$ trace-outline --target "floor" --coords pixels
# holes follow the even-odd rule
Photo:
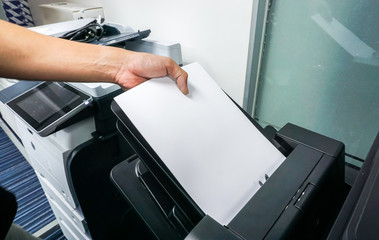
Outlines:
[[[14,223],[20,226],[29,232],[47,240],[65,239],[61,230],[56,223],[55,217],[46,198],[36,175],[34,171],[27,161],[9,138],[2,128],[0,128],[0,186],[15,194],[18,204],[18,208]]]

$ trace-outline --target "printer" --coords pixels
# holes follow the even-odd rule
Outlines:
[[[280,147],[285,146],[287,157],[283,163],[227,226],[222,225],[209,216],[201,212],[196,205],[183,195],[182,191],[162,169],[136,141],[122,122],[118,122],[118,127],[120,131],[137,152],[138,156],[130,162],[122,162],[112,170],[112,179],[119,190],[135,209],[152,233],[156,239],[317,239],[321,239],[319,234],[324,234],[333,216],[337,215],[338,204],[341,200],[340,191],[343,187],[344,173],[344,145],[339,142],[291,124],[288,124],[276,133],[272,141],[281,142]],[[263,133],[267,130],[259,128]]]
[[[119,217],[127,207],[124,203],[118,204],[114,191],[108,177],[109,171],[117,162],[125,159],[130,155],[127,148],[119,148],[119,139],[115,126],[115,118],[109,107],[112,98],[123,91],[118,86],[113,84],[74,83],[76,84],[26,81],[20,81],[0,92],[2,118],[20,141],[26,153],[25,157],[34,169],[51,208],[63,233],[67,239],[89,239],[98,238],[111,228],[113,223],[118,222],[115,218]],[[60,105],[66,95],[73,99],[79,93],[89,96],[92,100],[81,110],[63,121],[54,121],[47,127],[48,131],[37,132],[29,123],[34,121],[26,113],[36,116],[26,108],[29,102],[35,103],[39,96],[35,91],[42,92],[51,85],[61,87],[71,94],[60,94],[60,99],[50,99],[47,93],[43,99],[43,103],[39,105],[40,118],[46,115],[51,118],[59,114],[52,112],[55,108],[50,109],[49,106],[59,106],[64,110],[67,106]],[[97,196],[100,190],[104,195],[101,199]],[[17,114],[24,112],[24,116]],[[104,219],[105,223],[100,222]]]
[[[110,108],[110,104],[113,98],[124,91],[117,85],[109,83],[79,83],[25,81],[20,80],[0,92],[0,104],[1,118],[7,125],[22,144],[25,150],[27,159],[34,169],[61,229],[67,239],[97,239],[116,238],[125,228],[123,224],[130,221],[128,215],[130,208],[120,197],[118,192],[113,186],[109,178],[109,172],[115,165],[134,154],[116,129],[116,118]],[[182,64],[180,46],[176,43],[169,44],[156,41],[152,42],[141,39],[141,32],[135,31],[130,27],[105,21],[103,25],[106,31],[105,40],[92,43],[95,44],[108,45],[133,50],[146,51],[165,56],[172,57],[178,64]],[[95,19],[81,19],[67,22],[39,26],[30,29],[40,33],[57,37],[68,32],[75,31],[91,23]],[[126,41],[134,39],[133,46],[127,48]],[[32,103],[40,103],[38,109]]]
[[[223,240],[278,239],[377,239],[379,233],[377,226],[379,215],[377,204],[379,193],[378,189],[379,153],[379,132],[351,189],[344,181],[345,170],[344,153],[344,144],[335,140],[289,123],[278,131],[269,126],[263,128],[236,104],[235,105],[246,117],[286,158],[282,163],[228,224],[222,224],[201,210],[184,189],[157,154],[117,102],[112,102],[112,108],[118,118],[117,125],[118,129],[137,154],[127,160],[120,163],[112,169],[111,176],[112,182],[132,207],[150,234],[140,232],[144,239],[184,239],[188,240],[211,239]]]
[[[161,120],[151,120],[153,128],[149,127],[147,131],[142,133],[141,122],[142,118],[133,116],[136,112],[139,117],[141,111],[135,111],[129,110],[130,104],[122,105],[128,102],[132,102],[133,98],[123,98],[119,95],[117,100],[112,102],[112,109],[118,118],[117,127],[120,132],[137,154],[114,167],[111,173],[111,178],[115,186],[133,208],[151,234],[146,238],[157,239],[245,239],[253,240],[270,239],[323,239],[332,226],[345,197],[344,184],[344,144],[335,140],[294,125],[288,124],[278,131],[270,127],[263,128],[242,109],[223,93],[223,102],[226,98],[231,102],[233,113],[240,115],[259,131],[273,146],[284,155],[285,159],[273,173],[260,183],[261,187],[227,223],[221,223],[206,212],[189,192],[162,157],[167,155],[158,152],[149,140],[149,133],[155,129],[162,134]],[[207,116],[194,116],[192,121],[196,123],[203,121]],[[188,166],[189,162],[183,162],[179,153],[177,159],[178,165]],[[151,109],[142,109],[150,116],[158,116],[156,112],[150,115]],[[218,165],[209,166],[208,172],[219,169]],[[203,129],[194,125],[187,125],[182,128]],[[161,136],[168,144],[172,143],[170,137]],[[194,174],[189,170],[182,170],[184,175]],[[212,142],[206,141],[201,146],[212,146]],[[205,93],[199,94],[192,90],[192,94],[204,97]],[[231,136],[227,132],[227,141],[233,141]],[[182,132],[183,138],[190,137],[186,132]],[[251,159],[251,161],[267,161],[263,159]],[[240,163],[236,159],[229,159],[236,164]],[[169,112],[176,111],[165,105]],[[215,130],[222,133],[226,128]],[[190,101],[191,95],[183,103]],[[198,135],[199,139],[208,137]],[[162,128],[169,132],[170,124],[168,128]],[[172,146],[168,149],[172,150],[177,146]],[[195,84],[190,81],[191,88]],[[229,128],[237,128],[233,124]],[[159,81],[153,86],[158,87]],[[204,161],[212,160],[205,157]],[[189,76],[195,76],[192,71]],[[168,100],[175,102],[176,98]],[[213,105],[210,109],[219,107]],[[171,123],[171,119],[164,120]],[[180,105],[178,109],[184,106]]]
[[[112,99],[122,93],[118,86],[109,84],[67,83],[71,87],[90,96],[92,100],[85,109],[59,126],[47,136],[42,137],[30,130],[23,120],[17,119],[7,107],[2,105],[1,114],[21,138],[42,185],[65,236],[69,239],[116,239],[121,236],[142,239],[331,239],[374,239],[376,235],[375,222],[377,222],[375,203],[378,195],[375,190],[379,165],[378,145],[379,140],[378,136],[358,177],[349,194],[344,179],[344,147],[343,143],[289,123],[277,132],[272,126],[263,128],[242,109],[234,103],[236,109],[276,148],[286,157],[283,163],[264,181],[259,189],[233,218],[229,223],[222,224],[204,212],[185,190],[136,128],[122,109]],[[181,65],[181,54],[176,45],[167,45],[145,40],[137,40],[121,46],[150,51],[163,51],[177,57],[177,63]],[[42,83],[22,81],[0,92],[0,99],[5,103]],[[40,158],[47,161],[46,165],[40,164]],[[108,107],[112,103],[112,110]]]
[[[208,102],[201,102],[197,105],[191,100],[195,95],[207,100],[204,93],[199,94],[193,81],[188,81],[193,94],[181,100],[176,93],[165,99],[167,93],[162,86],[174,85],[168,80],[159,79],[132,92],[127,92],[115,98],[111,107],[117,118],[117,128],[136,154],[115,166],[111,172],[112,182],[134,211],[138,219],[142,221],[144,231],[139,232],[141,239],[184,239],[188,240],[211,239],[224,240],[301,239],[377,239],[379,233],[377,225],[379,218],[379,209],[377,205],[379,197],[378,185],[379,157],[379,132],[352,187],[344,181],[350,174],[344,160],[345,152],[344,144],[338,141],[289,123],[277,131],[271,126],[262,127],[231,99],[232,113],[242,116],[263,135],[265,139],[284,155],[285,159],[270,176],[265,176],[265,180],[259,181],[261,186],[229,221],[225,223],[208,213],[200,204],[183,180],[183,175],[197,183],[196,188],[202,187],[194,178],[199,177],[192,170],[191,161],[184,161],[181,152],[186,146],[186,141],[163,149],[168,152],[177,151],[174,155],[166,154],[160,147],[188,137],[193,137],[191,132],[196,132],[196,139],[203,143],[197,146],[205,149],[209,146],[210,151],[214,150],[212,139],[206,136],[206,128],[196,126],[209,116],[216,122],[222,118],[233,119],[225,115],[212,116],[213,109],[221,106],[214,105],[213,94],[210,98],[212,115],[202,110],[200,116],[190,114],[180,117],[183,113]],[[152,94],[150,101],[134,109],[130,102],[138,98],[142,100],[147,92]],[[200,173],[211,176],[213,170],[218,173],[220,168],[214,159],[205,158],[201,161],[213,161],[215,165],[207,165],[207,170]],[[183,171],[179,172],[164,157],[172,158]],[[187,128],[190,131],[179,131],[174,124]],[[164,133],[172,129],[181,133],[171,135]],[[234,138],[227,132],[225,141],[231,142]],[[227,131],[223,128],[212,132],[221,132],[220,136]],[[239,164],[238,157],[234,159],[228,155],[235,164]],[[228,96],[222,91],[224,104]],[[190,118],[186,125],[181,123],[185,118]],[[157,137],[153,138],[151,132],[158,132]],[[225,127],[234,128],[240,127],[233,124]],[[143,116],[157,116],[146,120]],[[159,89],[159,94],[154,95],[154,89]],[[268,161],[262,158],[250,161]],[[216,183],[215,188],[224,188]],[[208,192],[213,192],[214,188],[208,188]],[[174,148],[185,146],[178,151]],[[179,108],[186,108],[182,113]],[[175,107],[178,99],[180,104]],[[231,165],[230,172],[235,168]],[[160,117],[166,114],[170,117]],[[153,100],[153,107],[149,108]]]

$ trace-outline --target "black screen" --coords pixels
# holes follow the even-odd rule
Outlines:
[[[33,119],[39,123],[41,123],[53,115],[61,110],[66,106],[72,103],[81,97],[78,95],[57,84],[50,84],[45,87],[31,94],[27,97],[19,101],[17,105],[33,118]]]
[[[64,83],[48,82],[44,82],[7,103],[15,112],[33,128],[39,132],[39,131],[53,125],[59,119],[61,120],[68,116],[75,111],[83,107],[85,101],[91,101],[92,97]]]

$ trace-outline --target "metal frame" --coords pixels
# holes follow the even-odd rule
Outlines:
[[[243,101],[243,109],[254,117],[259,79],[261,67],[261,60],[264,50],[265,34],[268,15],[269,8],[271,4],[271,0],[253,0],[253,6],[251,24],[250,37],[250,41],[248,53],[247,69],[246,74],[245,87]]]

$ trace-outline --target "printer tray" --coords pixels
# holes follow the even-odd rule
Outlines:
[[[179,235],[183,237],[187,235],[186,239],[203,239],[210,234],[208,224],[212,224],[214,236],[223,236],[223,233],[240,239],[305,239],[321,239],[321,235],[325,233],[325,229],[331,226],[330,212],[336,211],[335,216],[338,212],[336,205],[337,198],[335,195],[343,183],[343,174],[344,148],[342,143],[336,141],[290,124],[281,129],[276,135],[276,141],[284,143],[287,147],[291,146],[292,150],[285,161],[265,183],[234,219],[225,227],[213,221],[210,217],[198,210],[196,204],[191,204],[191,200],[180,194],[180,188],[172,191],[177,186],[167,173],[159,173],[163,170],[157,161],[145,161],[152,158],[142,148],[150,146],[139,142],[144,139],[139,136],[139,141],[132,135],[139,133],[125,124],[125,115],[117,111],[117,107],[113,105],[113,109],[123,121],[118,121],[117,125],[119,130],[137,152],[152,180],[149,184],[143,176],[131,186],[123,187],[122,182],[132,183],[129,181],[124,181],[115,174],[112,178],[117,187],[140,215],[158,239],[162,237],[160,228],[165,228],[169,231],[174,229],[179,230],[180,223],[184,223],[184,227]],[[166,220],[173,228],[159,226],[148,218],[146,214],[164,209],[163,205],[166,201],[173,202],[175,206],[184,217],[178,218],[187,222],[179,221],[175,223],[166,216]],[[142,209],[140,199],[152,202],[144,197],[131,196],[130,193],[136,194],[136,189],[140,189],[145,188],[145,194],[149,194],[156,204],[145,205]],[[126,163],[119,166],[118,170],[131,165]],[[156,181],[157,187],[151,188],[152,181]],[[160,194],[154,189],[161,188]],[[183,205],[184,198],[188,205]],[[228,237],[224,239],[233,239]],[[121,176],[125,174],[117,174]],[[137,178],[136,174],[132,174]]]
[[[301,239],[305,236],[309,239],[320,239],[319,235],[327,226],[331,226],[329,215],[330,211],[336,211],[336,193],[343,183],[344,147],[342,143],[288,123],[275,136],[275,142],[286,148],[290,152],[283,164],[279,167],[229,224],[225,228],[245,239]],[[176,229],[181,230],[179,235],[190,237],[193,229],[207,216],[197,205],[185,191],[162,161],[114,100],[110,106],[118,118],[117,127],[120,132],[133,148],[142,162],[148,173],[149,177],[145,178],[141,175],[140,180],[155,202],[155,207],[162,210],[164,215],[169,216],[173,212],[178,212],[174,220],[166,219]],[[165,211],[165,202],[172,202],[172,211]],[[124,195],[129,201],[133,198]],[[257,123],[251,119],[252,125]],[[131,203],[132,207],[139,205]],[[147,217],[145,223],[149,225]],[[309,237],[308,233],[314,236]],[[140,212],[140,208],[135,211]]]
[[[122,135],[128,142],[137,154],[145,167],[148,169],[151,178],[155,180],[159,188],[162,188],[164,192],[167,192],[170,199],[166,201],[175,203],[176,212],[180,213],[180,221],[179,225],[182,225],[183,233],[188,233],[188,230],[196,225],[205,215],[204,213],[197,205],[183,188],[163,162],[151,147],[114,100],[111,104],[111,108],[119,120],[117,122],[117,128]],[[251,122],[255,127],[267,137],[261,126],[257,123],[240,107],[231,99],[242,112]]]

